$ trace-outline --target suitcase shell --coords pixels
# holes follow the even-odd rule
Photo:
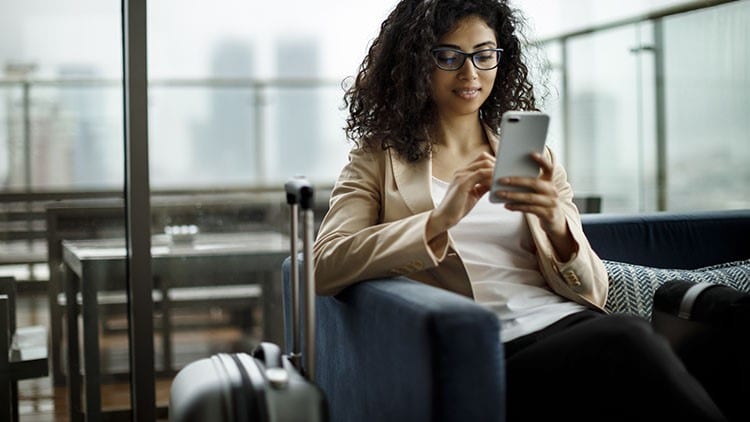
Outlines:
[[[312,263],[313,218],[312,213],[313,189],[304,177],[295,177],[285,184],[287,201],[291,208],[291,256],[297,257],[298,217],[303,214],[303,242],[305,285],[300,287],[297,268],[293,273],[293,310],[292,327],[294,337],[290,355],[282,355],[280,347],[270,343],[261,343],[252,355],[245,353],[220,353],[188,364],[178,372],[171,384],[169,406],[169,421],[174,422],[197,422],[201,421],[234,422],[276,421],[283,422],[325,422],[328,418],[327,404],[323,392],[314,382],[314,285]],[[300,330],[300,308],[305,310],[305,330]],[[304,293],[305,300],[304,306],[300,302],[300,292]],[[300,344],[305,345],[305,351],[300,353]],[[304,332],[304,340],[300,339],[300,332]]]
[[[169,420],[174,421],[192,422],[207,421],[234,421],[238,422],[267,421],[323,422],[326,418],[324,397],[319,388],[302,376],[286,357],[282,358],[280,366],[266,365],[263,360],[244,353],[219,354],[190,363],[178,373],[173,382],[170,399]]]

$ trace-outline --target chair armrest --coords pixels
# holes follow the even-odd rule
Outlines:
[[[503,421],[505,411],[504,364],[499,321],[493,312],[462,296],[404,278],[393,278],[359,283],[346,289],[336,297],[317,297],[316,380],[327,396],[332,421]],[[287,286],[289,270],[287,265],[284,272]]]

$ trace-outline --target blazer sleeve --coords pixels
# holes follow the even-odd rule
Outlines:
[[[552,160],[554,164],[553,182],[558,192],[565,213],[567,224],[577,245],[577,250],[573,257],[566,262],[558,261],[554,248],[549,238],[543,230],[537,217],[529,214],[527,218],[536,245],[540,268],[545,278],[552,289],[559,294],[570,299],[587,306],[603,309],[606,302],[608,291],[608,275],[605,267],[601,260],[593,250],[584,233],[579,212],[573,201],[573,190],[567,179],[567,175],[564,167],[555,161],[551,151],[547,148],[547,158]]]
[[[350,152],[348,164],[344,167],[331,193],[329,209],[320,226],[313,250],[315,262],[316,293],[326,295],[333,295],[349,285],[363,280],[411,273],[437,266],[439,259],[425,240],[425,232],[429,211],[406,215],[402,218],[383,222],[384,188],[388,182],[388,161],[386,152],[369,153],[356,148]]]

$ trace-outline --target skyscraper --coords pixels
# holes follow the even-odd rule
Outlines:
[[[269,140],[274,143],[275,155],[275,165],[269,170],[273,178],[281,180],[296,174],[302,174],[314,177],[322,145],[321,100],[320,87],[306,86],[299,87],[280,87],[274,90],[272,98],[276,108],[274,127],[274,139]],[[318,41],[312,38],[279,40],[275,49],[277,66],[276,73],[281,80],[303,79],[310,80],[319,77],[320,67],[319,60],[320,54]]]
[[[258,157],[255,157],[256,141],[253,131],[256,124],[254,120],[254,93],[252,87],[241,84],[253,79],[256,71],[253,60],[253,50],[247,42],[235,40],[226,40],[216,47],[211,66],[211,78],[228,81],[235,80],[239,84],[233,84],[209,87],[208,102],[208,115],[206,121],[197,123],[192,147],[196,180],[191,180],[193,184],[206,185],[247,184],[255,181],[255,170]]]

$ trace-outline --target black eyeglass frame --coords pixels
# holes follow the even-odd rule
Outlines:
[[[471,58],[472,63],[477,70],[491,70],[497,68],[499,65],[503,50],[502,48],[489,48],[476,51],[471,53],[467,53],[457,49],[448,47],[437,47],[430,50],[433,60],[438,68],[445,71],[457,71],[462,68],[466,61],[466,58]],[[441,66],[438,62],[436,55],[436,53],[447,51],[458,53],[462,58],[461,62],[456,68],[446,68]],[[483,68],[478,65],[476,59],[477,55],[488,52],[489,51],[494,51],[497,55],[497,61],[494,66],[487,68]]]

